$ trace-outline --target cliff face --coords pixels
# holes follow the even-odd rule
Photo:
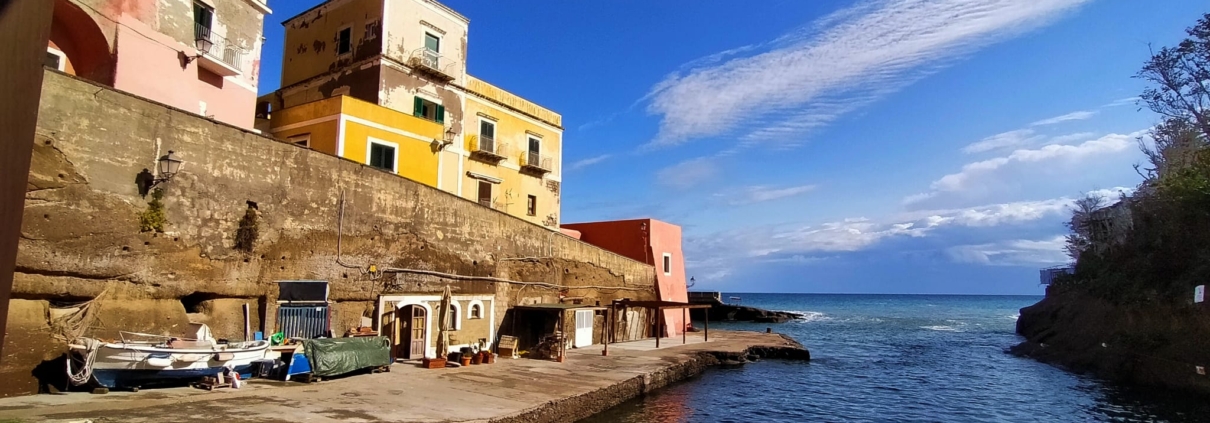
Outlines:
[[[1060,293],[1052,292],[1041,302],[1022,309],[1016,331],[1028,340],[1013,348],[1011,352],[1084,373],[1090,373],[1108,379],[1127,383],[1159,387],[1210,395],[1210,377],[1199,373],[1198,365],[1203,367],[1202,373],[1210,373],[1210,309],[1188,305],[1131,305],[1115,304],[1082,292],[1074,291]]]

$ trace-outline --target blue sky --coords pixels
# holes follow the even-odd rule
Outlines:
[[[1148,56],[1148,44],[1173,45],[1207,8],[1200,1],[1036,0],[904,0],[723,2],[690,0],[573,2],[548,0],[491,1],[448,0],[443,3],[470,17],[469,72],[564,115],[563,222],[651,217],[683,225],[688,271],[699,281],[695,289],[755,292],[1041,294],[1036,269],[1064,262],[1061,239],[1071,199],[1088,192],[1110,193],[1136,185],[1139,178],[1130,165],[1142,161],[1135,140],[1158,119],[1133,103],[1144,85],[1132,76]],[[275,90],[280,72],[282,21],[319,1],[291,1],[267,19],[261,93]]]

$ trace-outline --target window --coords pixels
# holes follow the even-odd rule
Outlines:
[[[478,203],[486,207],[492,207],[492,183],[485,181],[479,181],[478,186]]]
[[[385,170],[392,172],[396,172],[396,167],[397,149],[395,145],[379,141],[370,141],[369,144],[367,164],[373,167]]]
[[[60,71],[65,71],[67,62],[65,54],[61,51],[52,47],[48,47],[45,59],[44,66]]]
[[[480,122],[480,138],[485,144],[485,146],[491,144],[495,137],[495,132],[496,126],[494,122],[489,120],[481,119]],[[489,148],[488,148],[485,150],[495,151]]]
[[[214,9],[209,5],[201,1],[194,1],[195,39],[210,39],[214,15]]]
[[[440,123],[444,123],[444,107],[441,105],[421,97],[417,96],[414,99],[414,116],[426,119]]]
[[[461,322],[459,318],[460,307],[456,301],[451,301],[451,306],[446,316],[446,320],[447,328],[451,330],[460,330]]]
[[[536,196],[532,195],[528,195],[527,204],[527,215],[532,216],[537,216],[537,200]]]
[[[531,136],[528,139],[528,151],[525,164],[537,167],[541,166],[540,146],[541,140],[538,138]]]
[[[342,55],[347,54],[351,52],[351,27],[347,27],[340,30],[338,34],[337,54]]]
[[[312,134],[306,133],[308,134],[302,134],[289,137],[288,140],[291,143],[302,147],[309,148],[309,141]]]
[[[425,32],[425,48],[432,52],[440,52],[440,45],[441,39],[437,36],[431,33]]]
[[[470,309],[470,319],[482,319],[482,306],[478,304],[473,304]]]
[[[670,276],[672,273],[672,255],[669,253],[663,253],[663,271],[666,276]]]

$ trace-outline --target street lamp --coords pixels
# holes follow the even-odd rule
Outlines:
[[[208,36],[200,36],[195,39],[195,47],[198,51],[198,55],[191,56],[181,51],[182,65],[183,68],[188,66],[188,64],[201,57],[209,53],[213,45],[213,41],[210,40]]]
[[[156,182],[166,182],[178,173],[183,161],[177,158],[174,152],[170,150],[167,155],[161,157],[158,161],[158,169],[160,177],[158,178]]]

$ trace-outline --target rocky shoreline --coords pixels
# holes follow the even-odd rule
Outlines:
[[[1210,395],[1210,342],[1210,311],[1196,306],[1126,305],[1115,304],[1080,292],[1051,293],[1037,304],[1022,309],[1017,324],[1017,333],[1026,338],[1025,342],[1009,349],[1011,353],[1059,366],[1078,373],[1092,374],[1105,379],[1124,383],[1162,388],[1202,395]]]
[[[791,320],[804,318],[803,314],[788,312],[767,310],[753,307],[731,304],[727,304],[717,300],[710,301],[699,301],[700,304],[710,304],[709,321],[747,321],[759,323],[783,323]],[[700,309],[695,309],[691,311],[693,320],[706,320],[706,313]]]

